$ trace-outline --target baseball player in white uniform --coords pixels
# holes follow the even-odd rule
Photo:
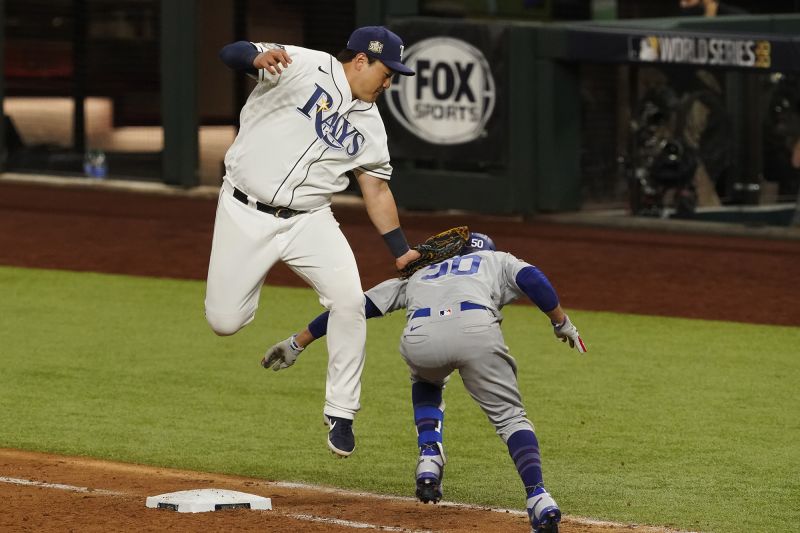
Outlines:
[[[561,308],[557,294],[547,278],[538,268],[505,252],[496,252],[494,242],[485,234],[471,233],[469,240],[459,255],[417,271],[408,279],[390,279],[366,291],[365,305],[367,318],[377,317],[401,308],[406,308],[407,325],[401,336],[400,351],[410,370],[412,381],[412,399],[420,453],[416,473],[416,495],[423,502],[438,502],[442,496],[441,485],[445,462],[442,434],[444,411],[442,392],[452,372],[457,369],[468,392],[481,407],[506,444],[526,490],[527,507],[532,529],[536,533],[557,532],[561,516],[560,508],[544,487],[538,441],[523,405],[516,378],[517,366],[506,345],[500,327],[502,306],[524,295],[528,297],[550,318],[556,337],[583,353],[586,348],[576,328]],[[262,366],[279,370],[292,365],[304,347],[325,334],[328,313],[323,313],[299,333],[271,347],[262,361]]]
[[[218,202],[207,282],[205,316],[217,335],[231,335],[253,320],[264,278],[275,263],[281,260],[318,292],[320,303],[330,311],[329,357],[323,420],[329,425],[328,447],[339,456],[349,456],[356,448],[351,423],[360,406],[360,379],[364,363],[366,331],[363,294],[355,257],[330,208],[332,194],[346,189],[349,172],[357,178],[369,217],[395,257],[398,270],[420,255],[410,248],[401,230],[396,205],[388,183],[392,173],[384,125],[374,101],[390,86],[393,75],[414,75],[413,71],[401,63],[403,44],[399,37],[384,27],[361,27],[352,33],[345,49],[336,56],[300,47],[242,41],[225,46],[219,54],[225,65],[247,73],[258,81],[241,112],[239,133],[225,156],[225,174]]]

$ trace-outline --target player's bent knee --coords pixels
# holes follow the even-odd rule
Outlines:
[[[228,336],[233,335],[254,319],[254,313],[246,314],[227,314],[215,313],[206,309],[205,315],[208,323],[216,335],[221,336]]]
[[[213,332],[219,336],[229,336],[234,334],[240,330],[243,326],[242,322],[237,322],[227,319],[221,319],[207,315],[206,318]]]

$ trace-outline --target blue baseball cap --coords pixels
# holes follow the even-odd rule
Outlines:
[[[355,29],[348,40],[346,48],[358,52],[362,52],[371,57],[379,60],[394,72],[403,75],[415,75],[414,71],[402,63],[402,57],[404,46],[400,37],[383,26],[366,26]]]

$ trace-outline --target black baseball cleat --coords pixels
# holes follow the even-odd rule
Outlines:
[[[438,503],[442,497],[441,485],[438,479],[434,478],[418,478],[416,484],[416,497],[423,503]]]
[[[329,429],[327,442],[328,446],[333,453],[340,457],[348,457],[354,452],[355,446],[355,440],[352,427],[353,420],[337,417],[325,415],[325,424],[329,426]]]
[[[443,449],[438,444],[426,444],[420,450],[416,471],[416,495],[419,500],[424,503],[438,503],[442,497],[442,490],[441,486],[443,477],[443,469],[446,461],[443,454]]]

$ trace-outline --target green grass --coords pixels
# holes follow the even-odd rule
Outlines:
[[[292,369],[274,374],[257,365],[264,348],[305,324],[321,309],[311,290],[265,287],[256,321],[233,337],[216,338],[203,319],[204,284],[199,282],[7,268],[0,270],[0,446],[336,486],[411,496],[416,452],[407,371],[397,351],[402,314],[369,322],[368,359],[363,379],[362,408],[356,426],[358,452],[346,461],[333,459],[327,450],[322,419],[326,355],[323,341],[311,346]],[[504,309],[506,339],[519,365],[521,391],[541,444],[546,484],[568,515],[715,532],[796,530],[800,515],[800,328],[778,327],[575,311],[570,314],[583,333],[591,353],[581,356],[555,341],[545,318],[533,307],[511,306]],[[524,501],[520,483],[502,442],[455,376],[448,387],[445,438],[449,459],[445,499],[523,509]]]

